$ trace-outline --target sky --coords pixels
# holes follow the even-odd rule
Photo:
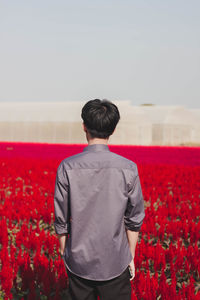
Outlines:
[[[191,108],[200,108],[200,0],[169,0],[165,1],[155,0],[70,0],[31,0],[27,1],[15,0],[0,0],[0,101],[46,101],[87,101],[94,98],[114,100],[129,100],[134,105],[149,103],[157,105],[181,105]]]

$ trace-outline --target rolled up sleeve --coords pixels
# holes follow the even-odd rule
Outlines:
[[[135,231],[137,232],[140,231],[145,215],[144,206],[144,202],[142,190],[139,176],[137,166],[136,167],[136,172],[132,172],[132,177],[131,181],[128,185],[128,199],[127,206],[124,217],[125,228],[128,230]]]
[[[69,211],[69,202],[68,197],[69,191],[68,193],[69,187],[67,177],[64,173],[63,166],[60,164],[57,170],[55,185],[54,198],[54,216],[55,214],[54,224],[55,232],[60,235],[62,234],[66,234],[70,232],[70,230],[69,225],[70,227],[69,216],[70,212]]]

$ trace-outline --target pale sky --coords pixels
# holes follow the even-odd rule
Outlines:
[[[195,0],[145,0],[72,0],[23,0],[0,0],[0,101],[85,101],[96,98],[106,98],[110,100],[129,100],[135,105],[146,103],[151,103],[159,105],[182,105],[192,108],[200,108],[200,0]]]

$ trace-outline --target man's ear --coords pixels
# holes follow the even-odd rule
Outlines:
[[[115,133],[116,129],[116,126],[112,134],[113,135]]]
[[[82,123],[83,128],[84,132],[87,132],[87,129],[84,123]]]

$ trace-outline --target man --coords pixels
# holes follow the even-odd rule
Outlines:
[[[103,300],[131,300],[131,281],[135,276],[134,256],[139,232],[145,216],[143,196],[137,167],[135,163],[110,151],[107,144],[110,135],[112,135],[120,118],[118,107],[109,101],[96,99],[87,102],[82,109],[83,128],[86,134],[88,144],[81,153],[74,155],[63,160],[58,167],[56,178],[54,200],[55,217],[54,226],[60,242],[60,252],[63,258],[69,280],[69,292],[73,300],[96,300],[98,295]]]

